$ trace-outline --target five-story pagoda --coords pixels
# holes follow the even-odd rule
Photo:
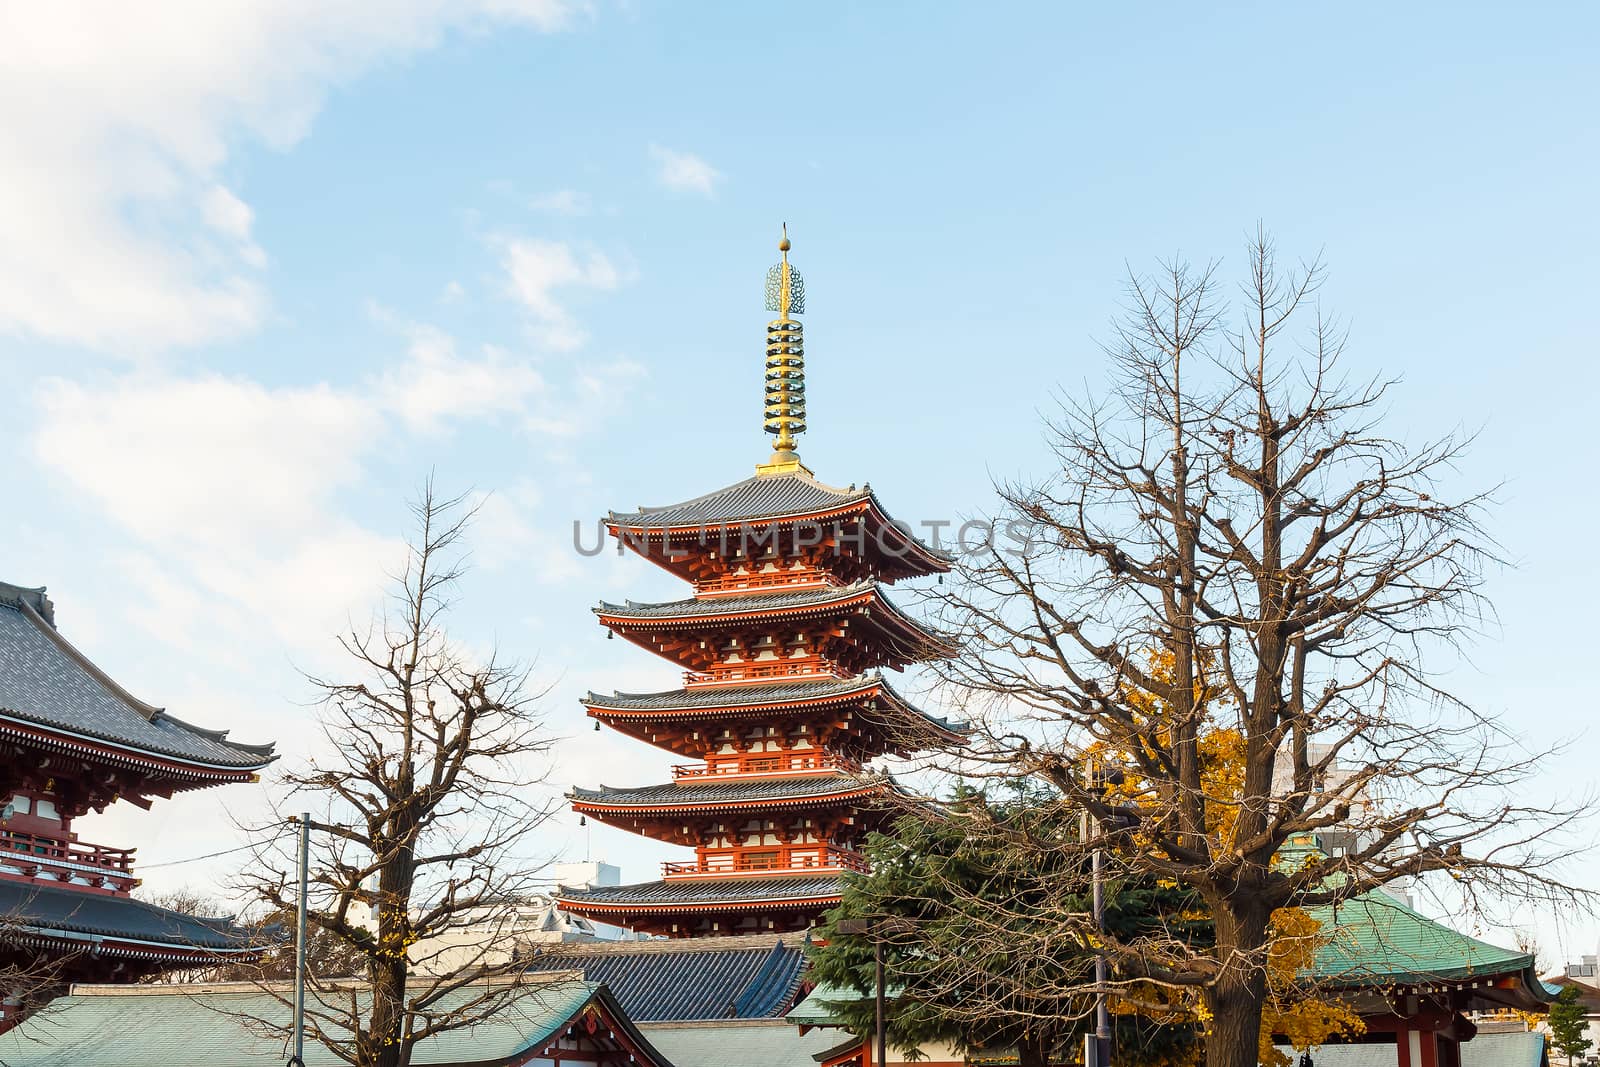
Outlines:
[[[959,741],[958,727],[919,712],[896,693],[878,672],[948,654],[949,648],[886,598],[881,585],[948,571],[951,558],[923,544],[890,518],[867,485],[842,489],[823,484],[799,461],[795,440],[805,427],[802,283],[788,261],[789,240],[784,233],[781,262],[767,274],[767,306],[779,316],[767,326],[765,429],[776,437],[774,452],[751,478],[684,503],[609,515],[606,524],[613,538],[694,585],[692,598],[668,603],[603,603],[594,611],[609,630],[663,657],[685,671],[683,688],[647,694],[588,695],[588,714],[621,732],[695,762],[676,766],[671,783],[631,788],[576,789],[570,794],[575,811],[615,826],[694,849],[693,860],[667,863],[658,882],[559,892],[562,908],[595,919],[674,937],[711,936],[804,929],[840,900],[840,875],[865,866],[857,845],[884,816],[882,801],[894,785],[887,776],[864,771],[868,759]]]

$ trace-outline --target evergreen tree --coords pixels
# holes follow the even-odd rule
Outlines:
[[[1563,988],[1550,1008],[1547,1023],[1550,1035],[1550,1042],[1555,1050],[1566,1056],[1569,1065],[1593,1046],[1593,1041],[1586,1035],[1587,1023],[1584,1006],[1579,1002],[1580,990],[1577,986],[1569,985]]]
[[[1093,998],[1081,991],[1093,979],[1093,948],[1071,940],[1040,935],[1043,928],[1020,920],[1001,935],[974,936],[994,913],[1023,914],[1032,902],[1041,908],[1092,908],[1088,863],[1078,843],[1078,813],[1042,789],[1019,787],[1003,801],[992,802],[982,793],[963,791],[942,810],[915,811],[898,817],[890,833],[870,835],[865,848],[873,873],[847,878],[842,902],[819,932],[824,943],[813,950],[814,979],[854,993],[830,1004],[851,1030],[869,1039],[874,1029],[874,946],[883,941],[890,998],[886,1012],[889,1041],[908,1052],[927,1042],[946,1042],[966,1052],[1015,1049],[1023,1067],[1059,1062],[1094,1027]],[[1153,883],[1112,878],[1106,883],[1106,926],[1127,939],[1160,928],[1185,938],[1209,937],[1209,923],[1195,910],[1192,894]],[[1120,1009],[1113,1017],[1118,1063],[1155,1065],[1193,1062],[1198,1028],[1181,1010],[1163,1021],[1157,1000],[1161,991],[1122,988],[1123,995],[1141,997],[1143,1013]],[[1016,850],[985,829],[997,821],[1039,842],[1020,864]],[[873,932],[842,934],[836,929],[841,920],[866,920]]]

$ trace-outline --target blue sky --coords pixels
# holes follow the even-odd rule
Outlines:
[[[373,602],[404,525],[404,500],[430,470],[446,488],[488,493],[460,624],[464,639],[538,661],[561,747],[554,782],[633,784],[661,777],[670,757],[588,727],[574,701],[585,688],[665,688],[674,673],[591,623],[597,598],[675,596],[671,580],[645,563],[578,557],[570,548],[573,519],[683,498],[744,477],[765,451],[759,421],[763,275],[785,219],[808,287],[809,465],[837,485],[869,479],[897,514],[951,518],[986,508],[991,479],[1041,469],[1036,412],[1055,389],[1097,388],[1125,271],[1177,254],[1239,268],[1245,235],[1263,220],[1288,255],[1324,254],[1332,272],[1322,300],[1352,326],[1351,369],[1400,375],[1389,426],[1407,440],[1481,428],[1462,482],[1504,485],[1490,525],[1517,565],[1491,579],[1502,622],[1457,671],[1457,686],[1537,738],[1572,733],[1594,717],[1586,597],[1596,583],[1591,398],[1600,384],[1590,311],[1598,270],[1596,14],[1582,7],[1162,7],[648,4],[407,0],[402,3],[165,4],[152,13],[9,7],[0,24],[0,413],[11,430],[0,468],[11,515],[0,536],[0,580],[51,586],[64,630],[139,695],[248,741],[276,737],[292,762],[314,744],[301,668],[329,665],[332,630]],[[237,788],[83,822],[85,839],[138,844],[145,863],[183,859],[235,843],[221,806],[247,817],[258,799]],[[590,846],[644,880],[669,850],[566,820],[545,844],[576,856]],[[1595,781],[1592,733],[1549,764],[1550,789],[1576,796]],[[1537,922],[1548,962],[1595,947],[1600,927]],[[151,870],[150,886],[226,884],[227,860]],[[1600,862],[1571,872],[1594,886]]]

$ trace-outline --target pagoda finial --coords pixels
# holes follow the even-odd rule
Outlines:
[[[788,255],[791,245],[784,222],[779,246],[781,262],[769,269],[766,282],[766,307],[779,315],[767,327],[765,390],[765,430],[777,437],[771,459],[757,467],[757,474],[773,474],[805,470],[796,451],[796,437],[806,429],[805,418],[803,326],[792,317],[805,311],[804,279],[789,263]]]

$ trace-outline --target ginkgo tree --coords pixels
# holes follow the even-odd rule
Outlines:
[[[956,579],[930,594],[938,626],[962,647],[941,669],[950,699],[975,725],[958,769],[969,775],[1038,777],[1106,828],[1114,815],[1134,826],[1095,834],[1113,867],[1197,892],[1211,918],[1214,944],[1196,947],[1177,937],[1102,946],[1121,974],[1199,997],[1208,1016],[1207,1067],[1254,1067],[1269,1005],[1274,916],[1284,909],[1331,904],[1401,879],[1445,875],[1458,893],[1568,906],[1583,894],[1560,880],[1558,831],[1574,816],[1540,794],[1540,747],[1444,684],[1462,643],[1491,612],[1482,584],[1496,548],[1481,526],[1489,496],[1463,483],[1464,439],[1384,432],[1391,382],[1351,376],[1340,366],[1347,336],[1319,304],[1320,263],[1284,269],[1264,233],[1251,242],[1240,288],[1223,287],[1217,268],[1173,263],[1129,283],[1128,313],[1107,344],[1111,382],[1103,395],[1063,401],[1047,423],[1041,476],[1003,485],[990,541],[965,545]],[[1234,730],[1240,779],[1220,797],[1205,773],[1204,741],[1216,728]],[[1096,745],[1125,757],[1137,796],[1109,797],[1085,767]],[[1285,865],[1279,853],[1295,839],[1338,832],[1344,845],[1320,864]],[[1161,652],[1168,676],[1152,671],[1148,650]]]
[[[817,980],[864,995],[837,1001],[834,1010],[864,1037],[875,1024],[871,991],[875,946],[882,941],[895,989],[887,1017],[890,1040],[907,1051],[935,1041],[970,1051],[1014,1049],[1022,1067],[1060,1062],[1094,1026],[1094,960],[1109,944],[1130,951],[1204,953],[1215,949],[1214,927],[1202,897],[1172,881],[1111,864],[1105,870],[1103,931],[1088,924],[1092,896],[1090,842],[1081,810],[1038,780],[1015,780],[987,794],[965,788],[943,805],[912,807],[866,845],[872,872],[847,878],[842,905],[830,915],[813,955]],[[1290,1061],[1275,1041],[1303,1050],[1362,1033],[1365,1027],[1354,1008],[1319,991],[1314,970],[1316,951],[1334,935],[1303,909],[1290,907],[1272,914],[1265,970],[1268,991],[1256,1053],[1260,1065],[1283,1067]],[[1113,967],[1107,988],[1117,1062],[1136,1067],[1181,1067],[1200,1062],[1215,1020],[1199,990]],[[1231,819],[1227,797],[1237,797],[1244,753],[1236,730],[1213,728],[1201,735],[1202,774],[1219,822]],[[1125,776],[1107,791],[1136,799],[1146,786]],[[1285,862],[1305,864],[1312,854],[1285,856]],[[1113,755],[1102,748],[1093,757],[1106,765]]]

